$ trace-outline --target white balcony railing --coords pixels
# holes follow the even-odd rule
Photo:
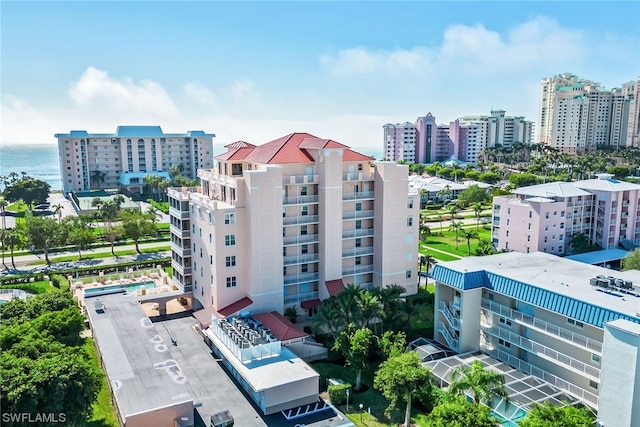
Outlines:
[[[357,192],[343,193],[342,199],[345,200],[356,200],[369,199],[373,199],[374,197],[374,192],[372,191],[366,191],[364,192]]]
[[[318,175],[301,175],[297,176],[287,176],[283,177],[283,185],[307,184],[316,184],[318,181]]]
[[[297,215],[299,216],[285,217],[283,219],[283,225],[295,225],[302,224],[319,223],[319,215]]]
[[[306,235],[301,235],[287,236],[283,237],[283,245],[293,245],[311,243],[315,243],[319,241],[319,234],[308,234]]]
[[[286,304],[290,304],[319,298],[319,294],[316,290],[315,292],[311,292],[300,294],[289,295],[284,297],[284,303]]]
[[[301,195],[297,195],[299,196],[295,196],[285,197],[283,199],[283,204],[287,205],[298,204],[303,204],[318,203],[318,195],[307,195],[305,196]]]
[[[600,369],[587,364],[581,361],[558,352],[549,347],[543,345],[522,336],[509,331],[498,326],[492,326],[480,325],[481,329],[488,333],[511,343],[522,349],[537,355],[548,360],[558,362],[566,368],[586,374],[596,381],[600,379]]]
[[[303,254],[299,255],[287,256],[283,257],[283,263],[286,267],[286,265],[291,265],[307,263],[316,262],[319,260],[319,254]]]
[[[348,173],[344,173],[343,176],[343,180],[346,181],[370,181],[374,179],[374,174],[370,172],[350,172]]]
[[[343,250],[342,254],[343,258],[349,257],[360,256],[373,255],[374,251],[374,250],[373,246],[368,246],[366,247],[360,247]]]
[[[593,352],[602,353],[602,343],[598,341],[547,322],[522,313],[497,303],[488,299],[482,298],[482,307],[500,315],[511,319],[525,326],[533,329],[539,332],[563,339],[563,340]]]
[[[319,280],[319,273],[305,273],[307,274],[288,275],[284,276],[284,284],[287,285],[317,281]]]
[[[362,211],[357,211],[343,212],[342,219],[345,220],[357,219],[372,218],[374,217],[374,211],[372,210],[360,210]]]
[[[342,236],[343,239],[355,238],[360,237],[369,237],[374,235],[374,229],[372,228],[369,228],[365,229],[361,229],[349,230],[343,231]]]
[[[368,264],[364,265],[357,265],[353,266],[343,267],[342,271],[342,275],[345,276],[350,276],[355,274],[372,273],[373,271],[373,264]]]

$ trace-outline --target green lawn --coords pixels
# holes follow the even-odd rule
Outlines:
[[[82,260],[94,259],[109,258],[113,256],[111,252],[106,252],[102,253],[95,253],[83,254]],[[51,263],[78,261],[78,255],[67,255],[69,256],[54,257],[50,257]],[[161,252],[171,250],[170,246],[163,246],[164,247],[141,249],[142,254]],[[115,251],[116,257],[134,255],[138,252],[133,249],[129,250]],[[29,264],[30,266],[47,264],[45,260],[41,259],[42,260],[35,261]]]
[[[105,376],[99,362],[95,347],[91,338],[86,338],[84,346],[85,350],[90,357],[93,365],[100,371],[101,377],[101,388],[95,402],[93,402],[92,409],[92,415],[87,421],[87,426],[96,427],[118,427],[119,425],[114,407],[111,400],[111,396],[109,388],[106,382]]]
[[[463,236],[463,231],[458,231],[458,249],[456,249],[455,232],[445,228],[441,237],[438,229],[432,231],[432,233],[424,244],[437,250],[464,257],[469,255],[468,250],[467,241]],[[471,255],[475,255],[475,250],[478,246],[478,238],[491,241],[491,230],[489,226],[480,226],[476,231],[476,225],[472,224],[464,226],[463,230],[477,233],[478,237],[470,239],[470,251]],[[439,260],[443,254],[425,249],[421,242],[420,247],[420,253],[429,253]],[[460,258],[452,257],[455,260]],[[447,261],[445,258],[441,260]]]
[[[48,280],[44,280],[42,281],[38,281],[26,283],[14,284],[10,284],[0,285],[0,289],[22,289],[30,293],[34,293],[39,294],[49,292],[55,292],[60,290],[50,285]]]
[[[22,213],[26,212],[27,208],[27,204],[21,200],[17,202],[6,207],[6,210],[11,211],[18,213]]]

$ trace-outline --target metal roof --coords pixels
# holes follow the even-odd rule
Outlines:
[[[616,248],[611,249],[607,249],[579,254],[573,255],[566,257],[568,259],[579,262],[593,265],[597,264],[601,264],[622,259],[631,252],[625,250]]]
[[[462,290],[466,290],[483,287],[525,302],[602,328],[604,322],[621,318],[640,324],[640,298],[629,294],[600,292],[590,285],[590,279],[599,275],[612,276],[625,280],[635,281],[634,285],[636,292],[640,289],[640,274],[636,271],[616,272],[603,268],[585,264],[541,252],[529,253],[511,252],[483,257],[468,257],[457,261],[437,263],[430,275],[437,281]]]

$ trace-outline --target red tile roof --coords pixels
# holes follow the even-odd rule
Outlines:
[[[207,327],[211,324],[212,317],[216,312],[213,307],[210,306],[194,312],[192,313],[193,317],[195,317],[202,326],[203,329]]]
[[[321,305],[321,300],[319,299],[311,299],[313,300],[302,301],[301,304],[301,308],[306,310],[311,309],[320,305]]]
[[[243,298],[217,311],[219,315],[227,317],[254,303],[249,297],[243,297]]]
[[[251,317],[261,322],[263,326],[267,328],[281,341],[286,341],[307,336],[307,334],[299,329],[290,321],[277,312],[273,311],[268,313],[256,314]]]
[[[369,161],[371,158],[360,153],[353,151],[346,146],[333,140],[319,138],[307,133],[293,133],[256,147],[255,145],[243,141],[237,141],[226,146],[230,150],[214,158],[221,161],[233,160],[244,160],[250,162],[266,164],[307,163],[312,163],[315,161],[306,150],[310,149],[331,148],[343,148],[343,161]]]
[[[344,290],[345,287],[342,279],[338,279],[334,280],[330,280],[325,282],[328,292],[330,296],[334,296],[337,295]]]

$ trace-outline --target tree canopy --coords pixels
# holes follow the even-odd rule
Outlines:
[[[458,196],[458,202],[463,206],[469,206],[475,203],[480,203],[486,201],[488,197],[488,193],[485,189],[481,188],[477,185],[471,185],[466,189],[460,192]]]
[[[451,377],[451,383],[448,390],[453,394],[462,394],[467,391],[470,392],[475,403],[486,403],[495,395],[506,398],[508,395],[504,387],[505,380],[503,375],[491,369],[485,369],[483,363],[478,360],[474,360],[470,366],[462,365],[453,370]]]
[[[375,338],[371,330],[365,326],[358,328],[351,324],[344,330],[343,330],[334,343],[333,349],[341,351],[345,357],[347,365],[352,366],[356,369],[356,379],[354,389],[359,391],[361,387],[361,376],[362,370],[367,364],[369,355]]]
[[[623,270],[640,270],[640,249],[635,249],[622,259],[622,266]]]
[[[431,427],[496,427],[500,425],[497,419],[491,416],[490,410],[487,406],[472,403],[461,397],[452,401],[446,401],[434,407],[433,411],[426,418],[426,426]]]
[[[518,427],[590,427],[594,425],[595,419],[591,413],[586,408],[578,408],[570,405],[562,407],[555,406],[548,402],[541,405],[536,405],[527,415],[527,416],[518,423]]]
[[[4,193],[6,200],[11,202],[15,202],[22,200],[29,206],[46,202],[51,189],[49,183],[25,175],[25,176],[6,186]]]

